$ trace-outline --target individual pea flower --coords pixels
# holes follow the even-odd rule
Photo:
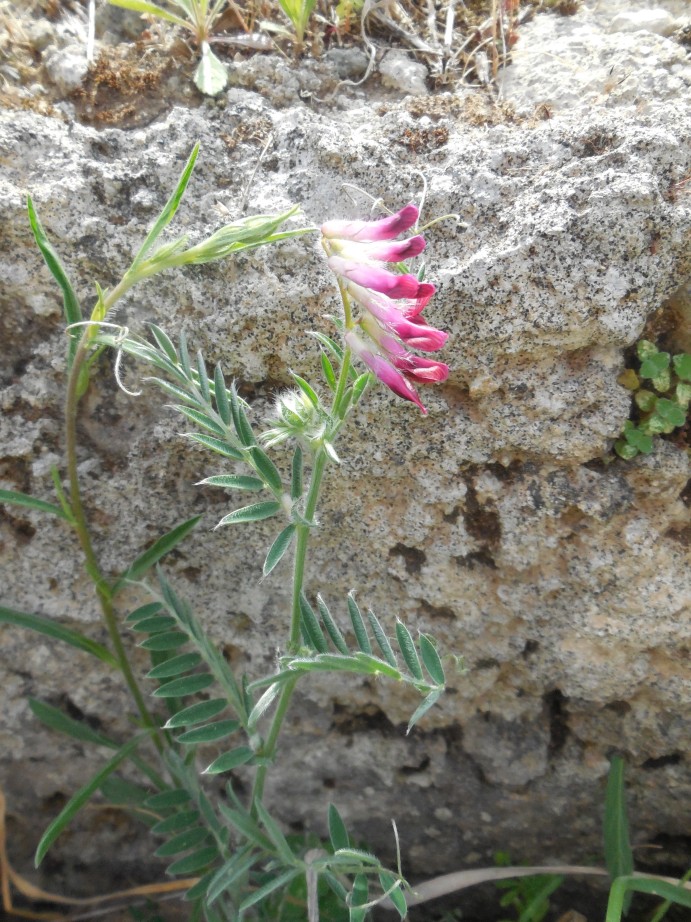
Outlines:
[[[415,204],[409,204],[394,215],[377,221],[328,221],[322,226],[323,242],[329,266],[339,278],[344,300],[351,299],[363,309],[363,316],[354,321],[346,304],[346,343],[382,382],[398,395],[415,403],[423,413],[427,412],[416,391],[415,384],[445,381],[450,369],[444,363],[414,355],[408,349],[431,352],[442,348],[449,335],[429,325],[420,315],[436,291],[434,284],[420,281],[414,274],[386,269],[382,264],[390,263],[401,269],[404,261],[420,254],[426,246],[422,234],[399,241],[392,239],[416,225],[419,213]],[[366,338],[354,329],[357,325],[366,334]]]

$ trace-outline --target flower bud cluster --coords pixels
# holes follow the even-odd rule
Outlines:
[[[324,439],[328,417],[299,389],[280,392],[275,400],[274,413],[271,419],[271,428],[264,432],[262,438],[267,447],[274,446],[294,437],[306,445],[315,446]]]

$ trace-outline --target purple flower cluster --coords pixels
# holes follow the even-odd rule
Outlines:
[[[427,412],[418,395],[415,385],[445,381],[450,371],[445,363],[413,354],[410,349],[432,352],[442,348],[449,335],[429,325],[420,315],[436,291],[433,284],[419,281],[415,275],[395,273],[384,267],[381,263],[401,263],[420,254],[426,246],[422,234],[399,241],[393,239],[415,225],[419,212],[415,205],[409,204],[394,215],[377,221],[328,221],[321,228],[330,267],[340,278],[343,289],[363,310],[363,316],[344,334],[347,344],[383,383],[399,396],[415,403],[423,413]]]

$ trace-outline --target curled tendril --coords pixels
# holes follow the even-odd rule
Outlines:
[[[114,339],[113,345],[117,350],[114,368],[114,375],[118,386],[123,392],[129,396],[137,397],[144,393],[140,390],[136,391],[129,390],[124,383],[122,371],[124,352],[121,346],[129,336],[129,328],[124,325],[112,323],[105,321],[94,321],[90,320],[76,322],[66,327],[66,333],[79,327],[87,327],[108,328],[118,332]]]

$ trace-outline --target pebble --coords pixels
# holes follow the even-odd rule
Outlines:
[[[367,70],[369,60],[367,54],[358,48],[335,48],[329,50],[324,56],[326,60],[333,63],[340,79],[347,79],[356,80],[364,76]]]
[[[80,87],[83,79],[87,73],[88,67],[85,48],[80,45],[71,44],[50,54],[46,59],[46,70],[52,82],[56,84],[60,91],[67,95]]]
[[[379,65],[379,69],[384,85],[400,90],[403,94],[418,96],[428,95],[426,81],[428,70],[424,64],[414,61],[404,52],[397,50],[392,50],[387,53]]]
[[[30,43],[34,49],[40,52],[44,51],[48,46],[54,43],[55,39],[53,28],[47,20],[38,20],[31,28],[28,32],[28,38]]]
[[[620,32],[633,32],[644,31],[666,36],[672,35],[678,26],[677,20],[665,9],[643,9],[641,10],[631,10],[620,13],[613,18],[608,29],[609,33]]]

